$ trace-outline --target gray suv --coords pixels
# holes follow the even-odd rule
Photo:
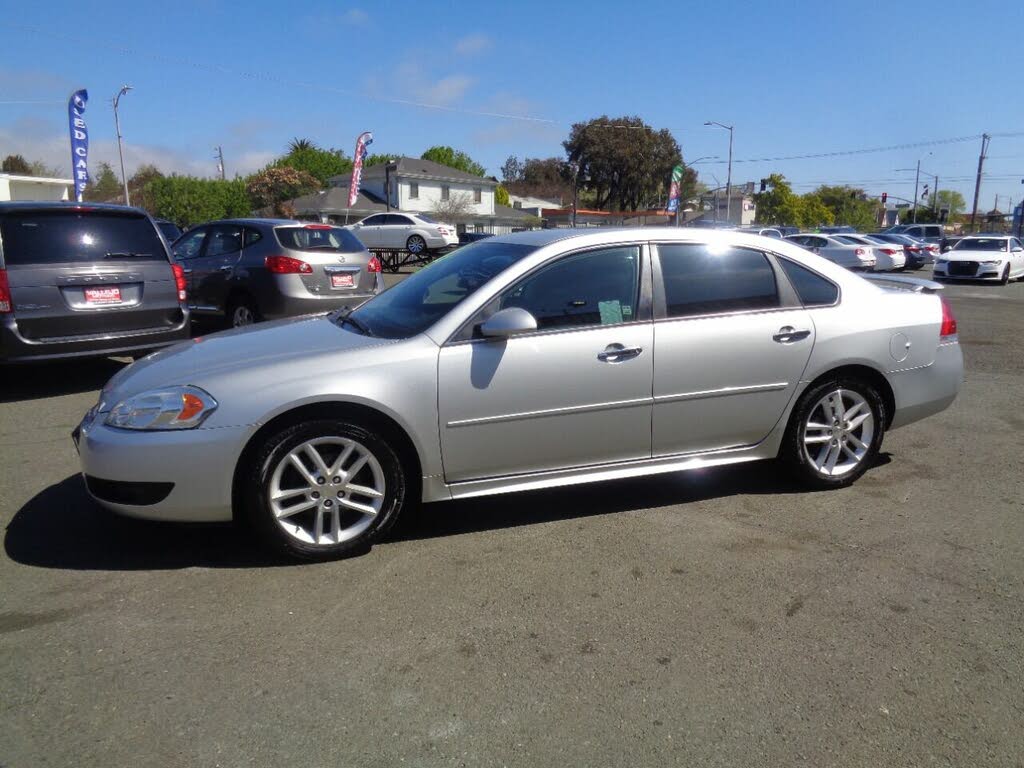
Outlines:
[[[233,219],[207,223],[193,228],[174,242],[172,249],[175,261],[183,268],[189,283],[190,308],[198,316],[214,316],[234,328],[262,320],[324,312],[347,307],[354,308],[384,289],[380,263],[350,231],[333,225],[274,219]]]
[[[152,219],[141,209],[112,205],[41,202],[0,203],[0,362],[20,362],[74,357],[140,353],[189,338],[189,323],[183,271],[171,263],[165,242]]]

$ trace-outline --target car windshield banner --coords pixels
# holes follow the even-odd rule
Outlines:
[[[357,200],[360,189],[363,164],[365,158],[368,152],[368,147],[373,141],[373,133],[368,131],[361,134],[357,140],[354,156],[354,162],[351,180],[349,189],[348,206],[350,208],[354,206]]]
[[[75,195],[77,201],[81,203],[84,190],[89,181],[88,170],[88,134],[86,124],[84,120],[84,113],[88,97],[87,90],[82,89],[72,93],[68,103],[69,125]]]
[[[683,165],[676,165],[673,169],[672,173],[667,210],[670,213],[676,213],[679,206],[680,189],[683,172]]]

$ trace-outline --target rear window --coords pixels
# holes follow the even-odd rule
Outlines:
[[[0,224],[4,261],[7,266],[139,259],[168,261],[164,245],[153,223],[145,216],[108,212],[60,210],[56,211],[16,211],[0,215]]]
[[[349,253],[363,252],[364,246],[350,231],[337,227],[315,227],[281,227],[275,228],[275,234],[282,247],[293,250],[308,251],[319,250]]]
[[[838,287],[813,271],[786,259],[779,258],[779,262],[797,293],[802,303],[806,306],[834,305],[838,298]]]

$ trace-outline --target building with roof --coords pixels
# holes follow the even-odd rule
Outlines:
[[[72,179],[49,178],[7,173],[0,173],[0,202],[24,200],[29,201],[58,201],[69,200],[74,183]]]
[[[340,224],[353,223],[373,214],[389,211],[429,214],[447,201],[460,197],[466,201],[466,212],[451,222],[461,232],[481,232],[501,234],[528,228],[532,222],[530,213],[495,203],[495,190],[499,183],[493,179],[480,177],[427,160],[403,157],[389,165],[379,164],[364,167],[359,195],[353,207],[347,206],[351,174],[330,177],[328,189],[294,199],[291,204],[298,218]]]

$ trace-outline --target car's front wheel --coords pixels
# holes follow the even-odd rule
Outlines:
[[[393,525],[405,501],[407,484],[404,471],[395,451],[384,439],[358,424],[339,420],[325,419],[294,424],[269,436],[255,454],[245,480],[245,513],[256,532],[271,547],[289,556],[310,560],[331,560],[364,551]]]
[[[1000,285],[1007,285],[1009,281],[1010,273],[1010,266],[1008,263],[1004,268],[1001,275],[1000,280]]]
[[[818,488],[836,488],[851,484],[871,466],[881,446],[886,416],[884,402],[874,386],[860,379],[840,377],[814,385],[803,394],[794,410],[780,455],[790,466],[798,477],[810,486]]]

